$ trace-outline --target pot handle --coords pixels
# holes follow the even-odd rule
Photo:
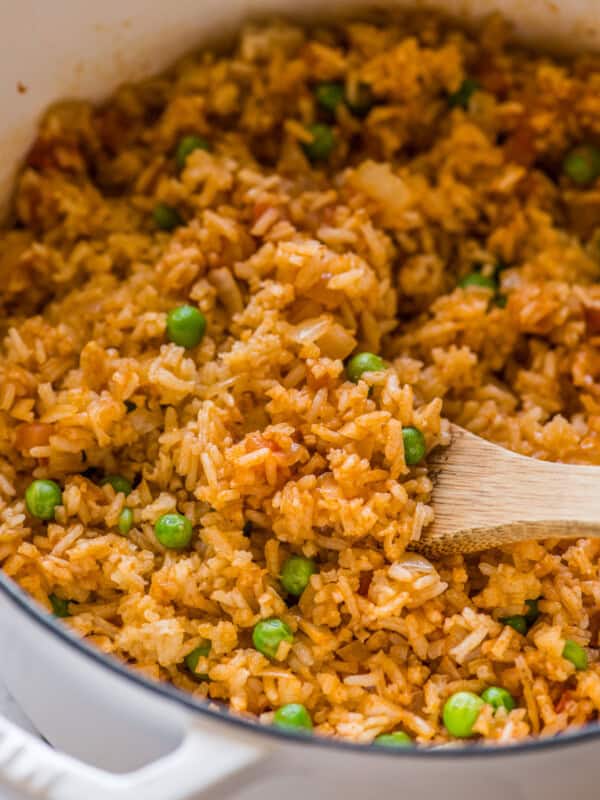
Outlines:
[[[139,797],[145,800],[183,800],[205,797],[204,792],[217,783],[245,769],[266,755],[266,749],[234,734],[225,736],[214,730],[204,730],[192,719],[177,749],[153,763],[127,774],[113,774],[91,766],[58,752],[4,718],[0,716],[0,782],[22,793],[23,797],[34,797],[43,800],[128,800]]]

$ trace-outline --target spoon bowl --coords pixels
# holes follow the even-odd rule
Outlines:
[[[433,501],[435,520],[424,532],[413,547],[422,553],[435,556],[475,552],[520,541],[553,538],[576,538],[600,536],[600,468],[543,461],[517,454],[452,424],[451,429],[452,441],[449,447],[434,452],[428,461],[434,482]]]

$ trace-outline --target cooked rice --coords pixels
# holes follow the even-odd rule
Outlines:
[[[233,53],[223,57],[207,51],[181,61],[168,75],[120,89],[106,106],[68,102],[48,112],[15,189],[15,226],[0,233],[1,308],[0,403],[0,560],[5,571],[50,611],[49,594],[70,600],[70,627],[97,647],[155,678],[269,722],[280,704],[299,701],[308,707],[318,733],[363,742],[400,727],[423,744],[448,741],[440,711],[451,692],[504,685],[516,697],[516,710],[481,713],[475,731],[501,743],[561,731],[596,720],[600,706],[600,541],[530,543],[432,563],[406,549],[432,519],[428,469],[405,465],[402,428],[412,424],[424,432],[428,450],[448,441],[446,418],[531,457],[600,465],[600,182],[581,190],[560,173],[564,153],[579,142],[600,141],[600,60],[586,55],[569,64],[511,47],[503,21],[493,17],[477,35],[468,35],[432,13],[306,31],[283,23],[246,29]],[[349,95],[365,82],[377,101],[364,119],[341,106],[334,121],[337,145],[329,161],[313,168],[302,151],[307,124],[319,118],[312,87],[322,80],[345,81]],[[183,301],[198,306],[207,317],[207,335],[198,347],[187,351],[165,340],[166,312]],[[63,504],[50,524],[30,518],[23,494],[32,478],[53,478],[63,487]],[[315,558],[319,568],[297,604],[288,605],[279,583],[280,566],[291,552]],[[195,536],[189,552],[165,551],[154,535],[154,521],[175,508],[193,521]],[[284,618],[296,636],[271,662],[252,647],[251,632],[258,619]],[[509,266],[499,276],[507,307],[495,306],[486,290],[456,288],[457,280],[477,268],[490,275],[500,259]],[[344,359],[359,349],[383,354],[390,367],[355,384],[345,380]],[[539,596],[541,616],[525,638],[499,621]],[[172,157],[179,138],[191,132],[209,139],[213,151],[195,150],[179,174]],[[159,200],[176,207],[187,222],[171,234],[155,230],[151,212]],[[470,75],[482,86],[466,109],[449,107],[447,97]],[[561,655],[566,638],[588,647],[589,669],[579,672]],[[186,655],[206,639],[212,648],[196,669],[210,680],[197,683],[182,665]],[[121,473],[136,483],[127,499],[99,481],[107,473]],[[133,510],[134,527],[126,538],[116,526],[124,504]]]

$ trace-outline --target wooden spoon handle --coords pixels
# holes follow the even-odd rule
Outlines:
[[[541,461],[519,455],[484,440],[457,426],[452,426],[453,440],[451,446],[432,459],[431,466],[436,474],[433,498],[435,520],[414,546],[421,551],[432,554],[467,553],[519,541],[554,537],[571,538],[600,536],[600,468]]]

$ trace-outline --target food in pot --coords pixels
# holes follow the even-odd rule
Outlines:
[[[433,518],[427,453],[448,441],[448,419],[527,456],[600,466],[600,59],[588,54],[569,62],[512,47],[504,21],[494,16],[474,35],[430,12],[305,30],[282,22],[248,28],[227,56],[206,50],[182,60],[166,75],[122,88],[103,106],[69,102],[49,110],[16,184],[13,224],[1,231],[0,472],[0,557],[4,571],[80,636],[144,674],[279,727],[393,747],[482,740],[506,743],[594,722],[600,709],[598,540],[534,542],[433,562],[409,550]]]

